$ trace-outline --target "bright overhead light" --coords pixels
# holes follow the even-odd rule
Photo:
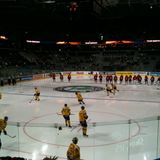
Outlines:
[[[55,0],[47,0],[45,1],[40,2],[42,3],[51,4],[51,3],[55,3]]]

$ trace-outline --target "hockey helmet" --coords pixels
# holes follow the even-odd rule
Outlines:
[[[75,136],[72,140],[73,143],[76,144],[78,143],[78,138],[76,137]]]

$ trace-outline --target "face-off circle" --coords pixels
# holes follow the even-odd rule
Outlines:
[[[81,85],[77,85],[75,86],[66,86],[58,87],[54,88],[54,90],[62,92],[78,92],[76,91],[83,92],[92,92],[101,91],[105,89],[103,87],[95,86],[89,86]]]

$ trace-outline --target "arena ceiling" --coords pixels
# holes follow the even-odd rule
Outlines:
[[[78,0],[73,2],[77,2],[77,9],[73,12],[69,10],[73,1],[69,0],[0,0],[0,31],[12,31],[23,32],[27,33],[30,32],[40,32],[42,35],[42,32],[59,33],[63,32],[68,33],[79,33],[83,32],[90,33],[97,32],[97,34],[106,33],[116,32],[118,31],[123,33],[127,31],[130,32],[143,32],[152,31],[154,32],[159,31],[160,26],[158,21],[160,17],[160,0]]]

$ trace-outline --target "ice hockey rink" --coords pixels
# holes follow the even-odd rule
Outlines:
[[[0,117],[9,116],[9,121],[6,129],[9,135],[17,137],[13,138],[2,134],[1,139],[3,146],[0,152],[0,156],[24,157],[28,159],[37,160],[43,159],[46,156],[58,156],[60,160],[65,160],[67,148],[71,142],[73,137],[77,136],[79,140],[78,144],[81,150],[81,159],[86,160],[152,160],[160,156],[160,152],[159,148],[160,144],[159,123],[158,117],[160,114],[160,91],[157,85],[144,85],[132,84],[128,85],[122,84],[117,85],[120,91],[113,95],[107,96],[107,93],[103,89],[105,86],[105,81],[95,83],[91,77],[75,78],[74,76],[69,83],[66,78],[62,83],[58,78],[54,83],[52,78],[33,81],[28,81],[21,83],[18,82],[16,86],[5,86],[0,88],[2,93],[2,98],[0,101]],[[88,120],[88,133],[89,137],[83,137],[81,129],[79,125],[78,116],[81,106],[78,102],[74,93],[74,89],[81,90],[82,95],[86,104],[85,105],[89,117]],[[71,117],[72,128],[68,128],[64,126],[64,120],[62,115],[58,115],[65,103],[69,105],[73,114]],[[32,101],[35,86],[39,88],[41,92],[40,101]],[[85,85],[88,90],[88,86],[91,91],[83,92]],[[97,87],[103,88],[97,92]],[[62,130],[57,129],[62,125]],[[57,87],[60,87],[59,91],[57,91]],[[60,91],[65,88],[67,90]]]

